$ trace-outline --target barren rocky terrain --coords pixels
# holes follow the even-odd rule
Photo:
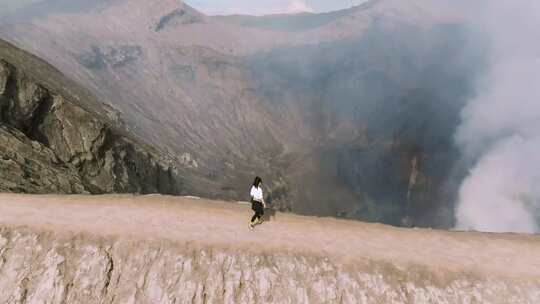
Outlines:
[[[2,156],[0,162],[2,173],[0,177],[0,191],[9,192],[38,193],[108,193],[115,192],[126,193],[160,193],[179,194],[187,189],[181,185],[181,178],[172,160],[168,159],[151,147],[128,132],[125,128],[116,110],[97,101],[92,95],[48,64],[4,41],[0,41],[0,152]]]
[[[462,23],[463,13],[444,0],[424,1],[373,0],[363,5],[325,14],[280,15],[261,17],[239,16],[206,16],[182,1],[162,0],[151,3],[143,0],[89,1],[50,0],[30,5],[24,12],[0,19],[0,37],[46,60],[71,79],[78,82],[101,102],[110,106],[130,136],[151,146],[161,157],[169,160],[183,178],[182,187],[188,193],[233,200],[245,199],[246,189],[255,174],[262,175],[271,201],[277,209],[308,215],[335,216],[407,226],[451,227],[453,223],[453,204],[461,172],[456,164],[458,153],[451,141],[464,100],[470,93],[470,84],[481,61],[475,52],[466,52],[467,43]],[[109,187],[96,192],[119,192]],[[130,189],[145,193],[150,192],[138,187]]]
[[[277,213],[253,231],[247,229],[247,220],[251,213],[248,206],[186,197],[112,195],[106,196],[40,196],[1,194],[0,202],[0,302],[5,303],[537,303],[540,299],[540,237],[531,235],[470,233],[417,229],[400,229],[378,224],[370,224],[325,218],[306,217]]]
[[[540,303],[540,236],[398,228],[351,219],[405,226],[453,227],[457,187],[467,170],[452,139],[466,101],[474,92],[472,85],[487,58],[465,27],[463,13],[446,0],[372,0],[360,6],[331,13],[263,16],[207,16],[179,0],[51,0],[38,1],[11,15],[0,14],[0,193],[0,303]],[[247,224],[252,212],[244,200],[254,175],[262,175],[269,208],[264,223],[249,231]]]

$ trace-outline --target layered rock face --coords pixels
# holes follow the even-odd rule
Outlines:
[[[58,91],[41,81],[25,67],[19,67],[7,62],[17,54],[30,59],[32,57],[2,42],[0,54],[0,150],[2,157],[0,164],[3,173],[0,177],[0,190],[11,192],[50,193],[101,193],[122,192],[139,193],[143,192],[182,193],[180,182],[175,179],[178,174],[175,169],[149,147],[127,136],[114,112],[97,103],[91,105],[78,102],[78,95]],[[58,73],[51,68],[49,78],[59,78]],[[77,87],[73,86],[67,89],[75,91]]]
[[[267,253],[261,254],[215,248],[190,249],[181,244],[140,241],[130,241],[88,237],[84,235],[65,237],[52,233],[38,233],[22,230],[3,229],[0,233],[0,251],[3,261],[0,265],[0,302],[5,303],[230,303],[463,303],[536,303],[540,300],[539,281],[486,278],[465,274],[436,274],[426,269],[399,269],[389,264],[361,261],[350,264],[337,263],[329,259],[286,253]]]
[[[158,197],[135,198],[131,197],[46,197],[1,195],[0,203],[0,302],[5,303],[397,303],[538,303],[540,299],[540,270],[536,253],[540,245],[539,237],[397,229],[383,226],[279,214],[253,231],[248,230],[243,219],[249,217],[249,208],[220,202]],[[64,210],[60,216],[43,218],[59,211]],[[29,228],[15,228],[22,224]]]

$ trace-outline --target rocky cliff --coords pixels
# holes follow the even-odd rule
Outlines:
[[[149,197],[48,197],[0,195],[0,302],[5,303],[420,303],[536,303],[540,300],[540,260],[537,253],[540,248],[540,240],[537,236],[505,235],[397,229],[379,225],[277,214],[269,221],[250,232],[245,224],[250,210],[245,206],[185,198]]]
[[[156,151],[127,133],[117,111],[96,101],[91,95],[50,66],[36,58],[0,40],[0,169],[0,191],[40,193],[111,193],[115,192],[144,193],[161,193],[180,194],[183,189],[173,162],[167,160]]]

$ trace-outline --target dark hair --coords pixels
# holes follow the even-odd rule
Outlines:
[[[253,183],[253,186],[258,187],[261,182],[262,184],[262,179],[258,176],[256,176]]]

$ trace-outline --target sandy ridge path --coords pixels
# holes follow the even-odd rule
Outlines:
[[[540,236],[511,234],[490,234],[440,231],[425,229],[402,229],[381,225],[325,218],[306,217],[277,213],[275,218],[250,232],[247,225],[251,212],[249,206],[194,198],[169,197],[156,195],[148,196],[39,196],[8,194],[0,194],[0,227],[27,227],[32,229],[61,232],[90,234],[100,236],[114,236],[170,241],[236,249],[269,252],[282,251],[303,254],[314,254],[353,263],[355,259],[366,259],[387,261],[397,266],[420,265],[443,271],[464,271],[493,276],[540,279]]]

